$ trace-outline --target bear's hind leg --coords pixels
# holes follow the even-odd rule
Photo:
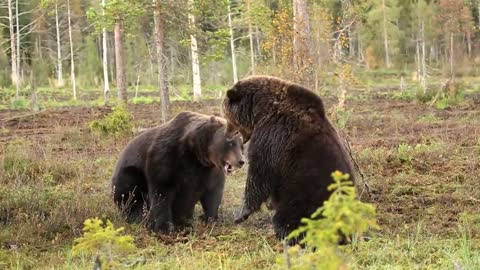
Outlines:
[[[299,217],[292,216],[292,212],[286,211],[282,211],[280,208],[280,211],[277,210],[272,219],[276,238],[279,240],[283,240],[288,237],[291,232],[299,227],[301,218]],[[293,239],[290,239],[287,241],[289,245],[294,245],[300,242],[301,239],[303,239],[303,235],[301,235]]]
[[[158,188],[154,190],[149,190],[150,208],[148,215],[148,224],[151,230],[158,233],[169,233],[173,230],[172,209],[172,204],[175,197],[175,191],[173,187],[165,188],[160,188],[156,187]]]
[[[121,170],[114,180],[115,185],[113,187],[113,200],[126,218],[128,223],[140,223],[143,219],[143,207],[147,199],[145,175],[139,170],[133,167],[128,167]]]

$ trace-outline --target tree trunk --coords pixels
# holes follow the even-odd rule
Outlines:
[[[312,69],[311,68],[312,54],[310,38],[311,35],[309,19],[307,9],[307,4],[305,0],[294,0],[293,13],[293,28],[294,32],[293,39],[293,65],[295,74],[299,77],[299,82],[309,87],[313,87],[314,78]]]
[[[348,35],[349,48],[349,57],[352,58],[355,56],[355,42],[353,34],[354,31],[352,31],[350,26],[349,26],[347,31]]]
[[[105,105],[108,105],[109,101],[109,94],[110,90],[109,87],[108,66],[108,59],[107,38],[107,32],[105,28],[103,28],[102,31],[102,49],[103,57],[102,61],[103,65],[104,87],[104,91],[103,92]],[[102,13],[104,17],[105,15],[105,11],[104,9],[106,5],[106,0],[102,0],[102,6],[103,8]]]
[[[14,83],[17,87],[16,95],[16,99],[18,99],[19,95],[18,84],[18,73],[17,60],[16,39],[17,35],[14,31],[14,20],[12,8],[12,0],[8,0],[9,23],[10,38],[11,62],[11,80],[13,85]]]
[[[231,11],[230,4],[228,4],[228,21],[230,36],[230,44],[232,61],[233,75],[233,80],[235,84],[238,80],[237,69],[236,61],[235,48],[234,42],[233,29],[231,15]]]
[[[251,24],[252,19],[251,15],[250,2],[252,0],[247,0],[247,13],[249,14],[248,17],[248,31],[250,46],[250,51],[251,69],[251,73],[254,74],[255,74],[255,55],[253,38],[253,34],[252,23]]]
[[[115,66],[116,57],[109,57],[111,58],[107,58],[109,67],[108,70],[110,74],[110,77],[116,86],[116,71]],[[107,38],[107,47],[108,47],[107,51],[113,51],[115,55],[115,36],[112,41],[112,39],[108,40]]]
[[[122,103],[127,104],[128,99],[127,95],[126,82],[126,74],[124,60],[124,53],[123,32],[124,30],[123,25],[123,21],[120,20],[115,23],[114,29],[115,49],[116,71],[116,79],[117,89],[118,103]]]
[[[384,43],[385,55],[385,59],[386,67],[388,68],[392,67],[391,66],[389,55],[388,37],[387,32],[387,24],[386,11],[385,0],[382,0],[382,4],[383,22],[383,27]]]
[[[75,71],[74,54],[73,45],[72,32],[71,19],[70,0],[67,0],[67,9],[68,23],[69,37],[70,49],[71,69],[71,79],[73,94],[73,99],[76,100],[77,98],[76,80],[75,75]]]
[[[153,0],[154,4],[154,10],[155,32],[155,40],[156,52],[158,71],[158,83],[161,105],[161,115],[162,123],[166,122],[168,118],[169,96],[168,89],[166,85],[167,80],[166,71],[166,63],[164,53],[164,31],[163,22],[161,16],[161,9],[160,0]]]
[[[201,82],[200,71],[199,58],[198,53],[197,40],[194,34],[190,34],[191,42],[191,58],[192,62],[193,82],[193,102],[197,102],[201,100]],[[195,28],[195,19],[193,13],[189,12],[188,16],[190,25],[192,32]],[[189,0],[189,7],[193,9],[193,0]]]
[[[19,92],[20,84],[22,80],[23,76],[20,75],[21,68],[20,59],[21,55],[20,48],[20,40],[21,36],[19,24],[19,12],[18,1],[20,0],[16,0],[16,11],[15,9],[16,17],[16,45],[17,49],[16,50],[16,62],[17,70],[16,68],[17,75],[16,94],[17,98],[19,96]]]
[[[257,53],[260,59],[262,59],[262,53],[260,45],[260,32],[258,26],[255,26],[255,38],[257,50]]]
[[[453,47],[454,43],[453,32],[450,32],[450,74],[451,78],[454,78],[454,49]]]
[[[426,68],[426,58],[425,39],[425,28],[424,21],[422,18],[421,23],[421,78],[421,85],[423,89],[423,90],[425,94],[427,89],[426,82],[427,73]]]
[[[62,58],[61,48],[60,31],[59,21],[58,10],[58,0],[56,0],[55,3],[55,14],[56,32],[57,52],[57,86],[59,87],[63,87],[64,85],[63,75]]]
[[[417,36],[416,45],[416,53],[415,55],[416,69],[417,67],[416,74],[417,72],[415,80],[420,79],[421,73],[421,68],[420,61],[421,63],[420,56],[420,46],[419,41]]]
[[[471,57],[472,45],[472,34],[470,30],[468,29],[467,29],[465,34],[466,34],[467,45],[467,49],[468,57]]]

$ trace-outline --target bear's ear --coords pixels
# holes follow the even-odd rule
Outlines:
[[[240,100],[241,100],[244,95],[244,91],[240,90],[242,89],[235,88],[231,88],[233,89],[228,90],[226,94],[230,102],[236,102]]]

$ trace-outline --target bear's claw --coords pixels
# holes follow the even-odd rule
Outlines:
[[[251,211],[247,210],[246,208],[242,208],[241,212],[236,216],[234,221],[236,225],[248,219],[249,215],[250,215]]]

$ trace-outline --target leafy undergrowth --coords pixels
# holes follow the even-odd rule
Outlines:
[[[75,240],[82,236],[83,223],[87,219],[97,217],[104,221],[110,220],[115,228],[125,227],[123,233],[133,237],[136,250],[130,250],[124,262],[128,269],[286,269],[277,263],[278,256],[284,256],[283,245],[274,238],[270,221],[271,213],[265,207],[240,226],[233,224],[233,216],[241,201],[246,171],[242,169],[228,178],[219,223],[207,226],[197,221],[193,233],[176,237],[157,237],[139,226],[126,224],[119,215],[110,198],[109,179],[118,154],[132,135],[102,137],[88,130],[88,123],[102,118],[107,112],[87,114],[77,110],[71,115],[52,113],[8,122],[2,129],[0,144],[0,269],[92,269],[94,262],[90,255],[73,256],[72,249]],[[379,230],[368,242],[359,242],[345,248],[351,249],[349,260],[353,269],[456,269],[480,269],[480,191],[478,187],[480,171],[480,109],[470,106],[462,106],[441,110],[412,101],[394,100],[375,96],[359,99],[353,94],[348,103],[350,112],[342,126],[351,138],[353,151],[372,190],[372,196],[367,201],[376,205]],[[135,126],[153,125],[159,121],[158,106],[142,105],[131,106]],[[206,108],[178,107],[174,110],[190,109],[208,113],[216,111],[217,107],[211,106]],[[202,214],[198,206],[196,216]]]

